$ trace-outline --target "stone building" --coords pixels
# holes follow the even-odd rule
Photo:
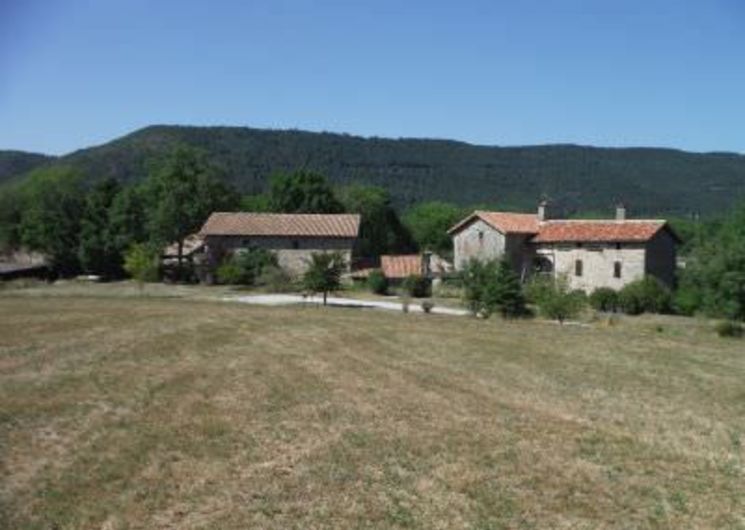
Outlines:
[[[228,255],[241,249],[260,248],[270,250],[276,255],[279,266],[292,275],[296,276],[301,274],[306,270],[308,261],[312,253],[327,252],[338,252],[343,255],[349,268],[359,230],[360,216],[356,214],[286,214],[239,212],[216,212],[211,215],[200,230],[199,236],[203,238],[207,263],[213,269]]]
[[[470,259],[486,260],[507,258],[523,281],[533,274],[566,275],[571,287],[589,292],[599,287],[618,289],[631,282],[651,275],[672,288],[675,282],[676,250],[679,239],[664,220],[626,220],[626,210],[621,205],[617,209],[615,219],[597,220],[550,219],[547,204],[541,203],[536,214],[476,211],[450,229],[454,247],[454,263],[456,270],[461,270]]]

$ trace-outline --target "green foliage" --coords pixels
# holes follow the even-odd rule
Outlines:
[[[618,303],[619,307],[625,314],[636,315],[643,313],[663,313],[670,312],[672,305],[672,296],[670,290],[655,278],[649,276],[642,279],[630,283],[624,286],[620,291],[618,295]]]
[[[443,202],[425,202],[417,205],[408,210],[404,216],[404,223],[412,235],[419,248],[431,250],[440,253],[449,253],[452,249],[451,237],[447,234],[448,230],[467,213],[461,208],[455,205]]]
[[[418,275],[411,275],[404,279],[402,286],[404,290],[410,297],[417,298],[422,298],[430,296],[431,287],[431,283],[429,279]]]
[[[360,256],[379,256],[383,254],[393,254],[408,253],[415,250],[415,244],[411,236],[399,219],[397,214],[392,205],[390,194],[382,188],[374,186],[351,185],[340,190],[339,194],[343,207],[348,212],[361,214],[361,220],[359,236],[356,248],[356,254]]]
[[[533,279],[530,291],[532,300],[538,307],[541,314],[548,318],[554,319],[562,323],[566,320],[576,317],[585,307],[587,299],[583,292],[569,289],[568,279],[562,275],[557,278],[540,277]]]
[[[427,314],[431,313],[435,306],[434,302],[430,300],[423,300],[421,304],[421,308],[424,313]]]
[[[148,224],[146,217],[144,191],[142,186],[131,186],[123,187],[114,198],[109,209],[109,220],[108,231],[111,245],[117,254],[122,255],[133,245],[139,243],[144,243],[150,239],[146,228]]]
[[[342,254],[334,252],[332,253],[313,253],[308,263],[308,267],[303,277],[303,287],[312,294],[319,293],[323,293],[323,302],[326,306],[328,292],[335,291],[340,287],[341,275],[346,267],[346,263]]]
[[[75,274],[80,268],[77,252],[80,234],[80,219],[83,208],[83,192],[78,173],[70,168],[58,167],[36,171],[31,179],[24,183],[23,190],[25,208],[21,216],[20,231],[22,243],[32,249],[46,254],[57,272],[64,275]]]
[[[265,269],[277,266],[277,260],[275,255],[266,249],[255,248],[238,250],[234,253],[217,268],[217,276],[220,283],[236,285],[254,285]]]
[[[699,240],[693,247],[687,259],[687,267],[682,271],[680,285],[680,295],[676,297],[676,303],[689,312],[701,311],[711,316],[741,320],[745,319],[745,202],[707,232],[707,236]]]
[[[40,154],[9,150],[0,150],[0,185],[9,181],[14,180],[18,177],[39,167],[40,166],[53,160],[53,157]]]
[[[23,210],[23,205],[21,193],[15,188],[6,187],[0,189],[0,254],[18,247],[21,241],[20,226]]]
[[[377,269],[371,271],[367,279],[367,284],[371,291],[376,294],[383,295],[388,294],[389,285],[389,281],[381,271]]]
[[[255,284],[259,286],[265,287],[272,292],[278,293],[285,292],[293,292],[296,288],[296,283],[288,273],[280,267],[275,265],[270,265],[262,268],[262,272],[256,279]]]
[[[594,290],[589,297],[589,302],[591,307],[596,310],[606,312],[614,312],[618,309],[619,301],[619,296],[617,291],[611,288],[605,287],[601,287]]]
[[[332,188],[322,174],[301,170],[290,173],[280,173],[273,176],[270,182],[269,202],[272,210],[276,212],[287,213],[339,213],[343,211],[343,207],[335,196]]]
[[[124,257],[124,269],[138,284],[141,290],[145,282],[157,281],[158,277],[158,252],[151,247],[145,244],[135,244],[127,250]]]
[[[609,214],[608,205],[619,197],[629,201],[635,213],[640,215],[678,212],[712,214],[730,207],[745,178],[745,159],[742,155],[721,153],[690,153],[667,149],[635,149],[599,148],[565,145],[506,147],[487,147],[442,140],[361,138],[349,135],[227,127],[152,126],[105,145],[82,150],[49,163],[79,166],[87,182],[112,176],[121,182],[135,182],[144,175],[148,160],[161,158],[177,144],[189,144],[203,149],[241,191],[266,190],[269,175],[297,168],[311,168],[327,176],[335,187],[357,182],[381,186],[391,193],[399,210],[420,201],[446,200],[462,205],[482,203],[496,197],[500,206],[533,211],[540,193],[563,198],[569,210],[601,210]]]
[[[745,333],[745,329],[741,323],[727,320],[728,321],[723,321],[717,324],[715,328],[716,331],[719,336],[725,338],[738,338],[742,337]]]
[[[236,206],[238,199],[237,194],[217,178],[214,168],[207,163],[204,154],[187,147],[180,146],[173,151],[162,164],[157,165],[148,177],[145,187],[147,200],[147,214],[149,234],[152,242],[159,245],[175,242],[179,243],[179,266],[182,260],[181,247],[185,238],[199,229],[211,212],[230,210]]]
[[[114,243],[110,229],[110,210],[115,198],[120,192],[119,184],[114,179],[108,179],[99,182],[86,194],[84,207],[81,218],[80,239],[78,255],[82,269],[87,273],[98,274],[109,278],[121,275],[122,269],[122,256]]]
[[[247,212],[271,212],[272,210],[270,197],[265,194],[256,194],[252,195],[245,195],[240,198],[240,210]]]
[[[525,301],[519,279],[512,269],[508,261],[486,261],[472,260],[466,266],[461,276],[466,305],[473,314],[488,317],[497,310],[504,317],[513,317],[525,315]]]

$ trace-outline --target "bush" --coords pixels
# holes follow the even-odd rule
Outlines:
[[[599,311],[608,312],[616,312],[618,308],[618,292],[611,288],[605,287],[600,287],[593,291],[589,298],[589,302],[592,308]]]
[[[587,302],[587,298],[584,292],[575,290],[570,290],[568,280],[563,276],[556,279],[548,278],[539,278],[532,282],[531,291],[534,300],[540,311],[545,317],[557,320],[562,324],[566,320],[577,316],[585,306]]]
[[[742,337],[745,333],[745,329],[740,323],[732,321],[724,321],[717,324],[715,329],[717,333],[720,337],[727,338],[738,338]]]
[[[416,275],[411,275],[404,280],[403,287],[408,295],[415,298],[423,298],[430,295],[430,283],[429,279]]]
[[[273,292],[290,292],[296,289],[296,285],[291,276],[286,271],[279,267],[273,265],[264,268],[256,280],[256,285],[264,287]]]
[[[133,244],[125,254],[124,259],[124,269],[132,278],[136,280],[141,290],[146,282],[157,281],[159,272],[158,263],[158,253],[151,248],[143,244]]]
[[[511,317],[520,316],[525,313],[525,303],[519,279],[512,270],[511,265],[506,261],[495,261],[483,262],[474,260],[468,263],[463,273],[462,280],[466,305],[473,314],[487,318],[495,311],[499,311],[503,317]]]
[[[654,313],[664,313],[670,311],[672,304],[672,297],[670,291],[656,279],[652,277],[648,277],[630,283],[620,290],[618,300],[620,309],[625,313],[631,315],[637,315],[645,312]]]
[[[254,285],[257,279],[262,273],[265,268],[272,267],[277,267],[277,261],[275,255],[266,249],[253,248],[239,250],[225,260],[217,269],[217,278],[220,283],[235,285]]]
[[[376,270],[371,271],[367,279],[367,284],[369,288],[373,293],[381,295],[386,295],[388,292],[389,284],[388,280],[382,272],[382,271],[376,269]]]

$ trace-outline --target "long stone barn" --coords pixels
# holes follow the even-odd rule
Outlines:
[[[359,214],[286,214],[239,212],[217,212],[211,214],[199,232],[204,241],[204,250],[208,266],[213,270],[227,256],[242,249],[260,248],[272,251],[276,256],[280,267],[294,276],[299,276],[306,270],[311,254],[323,252],[340,252],[344,257],[349,268],[351,264],[352,256],[359,232],[360,218]]]
[[[454,248],[454,267],[461,271],[470,260],[508,259],[517,273],[525,280],[536,273],[555,276],[564,275],[568,280],[571,288],[590,292],[599,287],[618,289],[629,283],[647,276],[655,277],[670,288],[675,284],[676,248],[681,241],[665,220],[648,220],[626,219],[626,209],[622,206],[617,207],[615,219],[588,220],[550,219],[546,203],[540,203],[537,214],[483,211],[476,211],[450,229]]]

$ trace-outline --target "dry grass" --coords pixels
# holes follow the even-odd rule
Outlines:
[[[560,326],[538,322],[512,322],[337,309],[248,307],[208,302],[163,299],[0,296],[0,527],[42,529],[229,528],[745,528],[745,487],[742,438],[745,427],[745,354],[742,341],[722,340],[693,320],[626,319],[616,326]]]

